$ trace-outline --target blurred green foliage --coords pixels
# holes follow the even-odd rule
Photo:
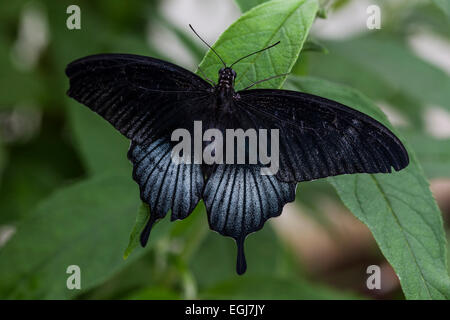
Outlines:
[[[181,30],[161,13],[159,1],[87,1],[32,1],[18,0],[0,7],[0,225],[17,227],[15,234],[0,250],[0,298],[143,299],[221,298],[240,299],[343,299],[360,298],[359,293],[332,288],[306,272],[290,248],[281,241],[268,223],[262,231],[249,237],[246,247],[249,268],[245,276],[239,277],[234,273],[235,249],[233,242],[209,231],[203,203],[185,220],[170,224],[167,218],[156,225],[146,249],[136,248],[125,261],[123,257],[140,203],[137,187],[131,178],[131,166],[126,157],[128,141],[97,115],[65,96],[68,82],[63,72],[67,63],[82,56],[103,52],[124,52],[169,59],[147,41],[150,22],[163,26],[183,44],[185,51],[200,63],[204,50],[187,30]],[[408,37],[419,28],[449,41],[450,37],[448,1],[398,1],[393,5],[381,0],[377,2],[386,13],[381,31],[368,31],[355,37],[331,41],[307,34],[319,10],[332,12],[345,9],[352,1],[276,0],[266,4],[264,0],[235,1],[244,15],[222,34],[215,46],[229,63],[246,54],[278,40],[282,41],[277,50],[268,51],[236,66],[237,75],[245,75],[237,85],[241,89],[253,81],[277,74],[291,72],[289,79],[279,78],[260,85],[264,87],[282,87],[317,94],[338,100],[373,116],[390,127],[387,119],[372,101],[385,103],[408,121],[409,127],[398,129],[410,150],[413,165],[403,172],[385,177],[374,175],[344,177],[328,180],[336,188],[337,194],[324,181],[301,185],[297,201],[317,213],[315,219],[325,224],[327,218],[319,212],[315,199],[322,193],[341,199],[356,216],[369,226],[382,252],[400,277],[406,298],[450,298],[445,234],[440,213],[429,191],[426,178],[450,178],[449,140],[438,140],[425,131],[424,114],[431,104],[450,111],[450,77],[447,73],[416,55],[408,43]],[[17,50],[26,12],[43,15],[48,31],[48,42],[41,48],[35,63],[29,66]],[[71,291],[66,288],[66,267],[72,264],[80,265],[82,272],[82,291]],[[82,30],[66,29],[66,8],[73,3],[82,8]],[[208,75],[215,80],[220,65],[216,58],[208,51],[200,64]],[[136,245],[132,234],[130,250]]]

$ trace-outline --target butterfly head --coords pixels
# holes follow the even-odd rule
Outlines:
[[[231,68],[229,67],[225,67],[219,70],[219,86],[224,86],[233,87],[236,76],[236,72]]]

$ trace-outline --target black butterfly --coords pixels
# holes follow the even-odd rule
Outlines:
[[[141,235],[141,245],[146,246],[153,223],[164,217],[168,211],[172,211],[171,220],[184,219],[193,211],[200,199],[204,200],[211,229],[235,239],[238,245],[237,274],[245,273],[244,240],[248,234],[261,229],[267,219],[280,215],[284,204],[294,201],[297,182],[306,181],[343,174],[362,173],[390,173],[392,166],[397,172],[409,164],[408,154],[399,139],[388,129],[373,118],[337,102],[309,94],[285,90],[255,89],[235,92],[233,87],[236,73],[221,60],[225,66],[219,72],[218,85],[213,85],[195,74],[176,65],[155,58],[126,54],[102,54],[85,57],[67,65],[66,73],[70,80],[68,95],[103,117],[131,141],[128,157],[133,163],[133,178],[139,184],[141,200],[150,205],[151,218]],[[173,145],[171,134],[176,128],[185,128],[191,132],[195,120],[202,121],[204,128],[235,129],[262,128],[279,129],[279,170],[275,176],[260,174],[261,164],[221,164],[209,165],[192,163],[177,164],[170,160]]]

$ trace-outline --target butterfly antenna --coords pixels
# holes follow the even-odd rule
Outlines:
[[[189,26],[194,33],[208,48],[212,50],[215,54],[221,61],[225,67],[227,67],[225,62],[224,61],[216,51],[203,39],[202,38],[195,30],[190,23]]]
[[[279,41],[267,47],[252,53],[245,56],[239,59],[230,65],[230,68],[234,65],[242,60],[247,58],[253,55],[269,49],[279,44],[281,42]]]
[[[247,90],[252,87],[260,83],[276,78],[286,76],[290,74],[288,73],[284,73],[286,74],[281,74],[269,77],[265,79],[260,80],[253,83],[249,86],[243,89],[243,90]]]

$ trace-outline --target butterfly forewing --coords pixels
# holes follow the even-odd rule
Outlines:
[[[355,173],[391,173],[391,167],[398,171],[407,166],[409,162],[408,155],[402,143],[390,130],[374,119],[360,112],[333,101],[312,95],[292,91],[280,90],[257,89],[239,92],[239,97],[234,103],[257,123],[280,130],[280,167],[276,177],[283,181],[293,182],[307,181],[324,177]]]
[[[211,92],[211,85],[193,73],[180,67],[164,61],[148,57],[124,54],[102,54],[85,57],[70,63],[66,69],[66,73],[70,80],[69,96],[84,104],[107,120],[118,130],[128,138],[142,145],[147,145],[189,122],[193,114],[201,114],[207,112],[203,108],[210,106]]]

